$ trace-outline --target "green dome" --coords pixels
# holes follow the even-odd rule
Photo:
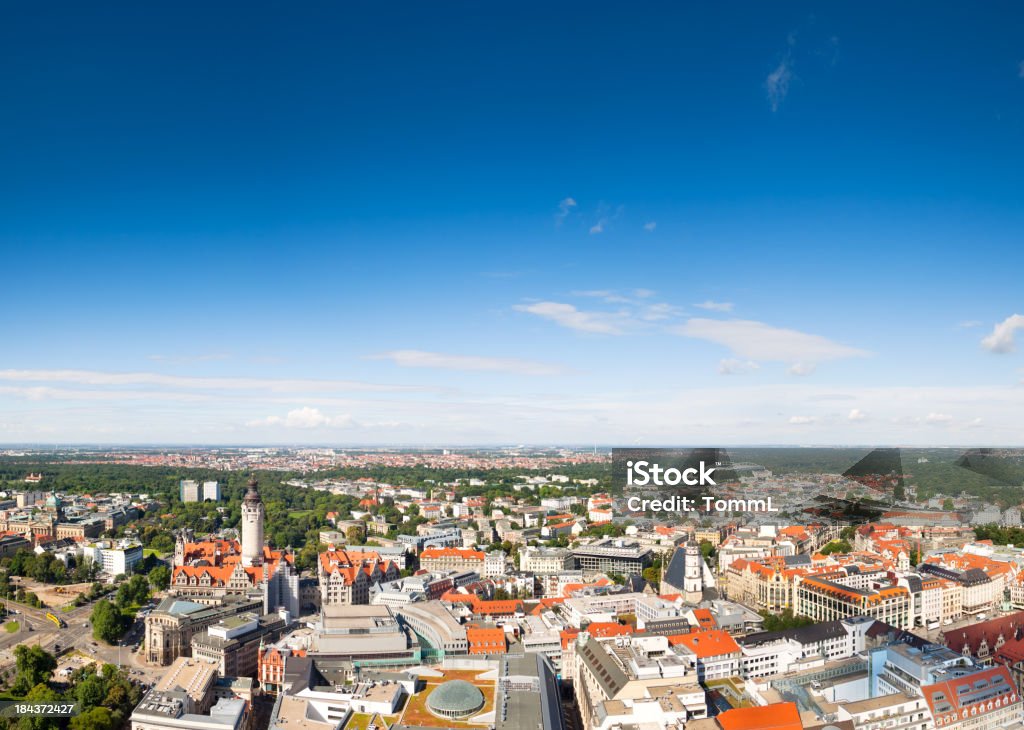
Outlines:
[[[450,718],[460,718],[467,717],[479,711],[485,703],[484,695],[479,688],[464,680],[452,680],[439,685],[428,697],[426,703],[429,710],[439,716]]]

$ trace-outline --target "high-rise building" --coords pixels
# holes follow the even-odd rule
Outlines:
[[[247,567],[259,565],[263,557],[265,509],[257,490],[257,480],[253,477],[248,484],[248,490],[243,499],[241,511],[241,541],[242,563]]]

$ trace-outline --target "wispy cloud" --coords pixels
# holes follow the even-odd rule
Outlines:
[[[753,372],[759,369],[760,365],[754,361],[731,358],[719,360],[718,373],[722,375],[728,375],[743,374]]]
[[[349,428],[357,425],[350,415],[327,416],[317,408],[309,407],[303,407],[289,411],[285,416],[272,416],[247,422],[246,425],[250,427],[262,427],[275,426],[292,429],[343,428]]]
[[[648,232],[652,232],[656,230],[657,226],[657,221],[649,221],[643,225],[643,229]]]
[[[576,331],[617,335],[662,329],[671,320],[678,320],[685,312],[671,303],[654,300],[656,292],[650,289],[639,288],[625,293],[611,289],[578,290],[571,292],[575,296],[602,300],[608,304],[617,305],[614,310],[600,310],[589,307],[584,309],[567,302],[543,301],[513,306],[515,310],[539,316]]]
[[[556,226],[560,226],[569,215],[573,209],[577,207],[577,203],[575,199],[571,197],[566,197],[559,202],[558,207],[558,211],[555,215]]]
[[[816,369],[816,363],[800,362],[794,362],[787,369],[788,374],[799,377],[811,375]]]
[[[993,331],[981,341],[981,346],[993,353],[1002,354],[1013,352],[1015,345],[1016,330],[1024,329],[1024,315],[1014,314],[994,326]]]
[[[171,391],[114,389],[110,390],[104,389],[98,390],[59,388],[47,386],[0,386],[0,395],[7,395],[31,401],[62,400],[69,401],[145,401],[190,402],[208,401],[212,397],[208,394]]]
[[[953,416],[945,413],[931,412],[924,419],[927,424],[947,424],[953,421]]]
[[[561,326],[581,332],[616,335],[626,334],[624,317],[619,313],[615,313],[579,310],[573,305],[567,303],[546,301],[525,305],[516,305],[512,307],[517,311],[529,313],[552,321]]]
[[[621,205],[612,210],[607,204],[603,203],[598,206],[596,222],[590,227],[589,232],[593,236],[604,232],[608,224],[615,220],[622,214],[623,208]]]
[[[392,385],[343,380],[311,379],[284,379],[241,377],[204,377],[171,375],[147,372],[111,372],[84,370],[31,370],[5,369],[0,371],[0,381],[27,382],[51,382],[110,387],[144,385],[173,388],[207,390],[245,390],[283,392],[357,391],[380,392],[422,391],[426,389],[416,386]]]
[[[764,84],[768,100],[772,111],[776,112],[781,104],[788,94],[793,75],[792,64],[792,57],[787,54],[766,78]]]
[[[734,304],[731,302],[720,302],[709,300],[707,300],[701,303],[694,304],[695,307],[706,310],[721,312],[731,312],[734,308]]]
[[[503,358],[439,353],[416,350],[395,350],[371,356],[371,359],[382,359],[389,360],[400,367],[415,368],[428,368],[463,371],[478,371],[499,372],[532,376],[542,376],[561,375],[570,371],[559,365],[536,361],[513,358]]]
[[[867,414],[862,410],[858,408],[853,408],[849,413],[847,417],[849,421],[861,421],[866,420]]]
[[[970,329],[979,327],[983,325],[983,322],[976,320],[966,320],[958,323],[957,327],[963,329]]]
[[[772,111],[776,112],[788,94],[793,75],[793,52],[796,42],[796,32],[790,32],[787,37],[787,47],[785,53],[777,65],[767,76],[764,81],[764,88]]]
[[[701,318],[693,318],[672,330],[677,334],[718,344],[728,348],[738,358],[755,361],[768,361],[789,363],[794,374],[804,374],[807,368],[824,361],[867,356],[867,351],[838,343],[821,336],[773,326],[761,322],[749,320],[717,320]]]
[[[816,423],[818,419],[812,416],[794,415],[789,418],[788,422],[793,425],[808,425]]]

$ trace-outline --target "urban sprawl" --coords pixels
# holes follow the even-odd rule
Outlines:
[[[633,513],[605,472],[610,456],[596,449],[533,451],[519,448],[492,451],[283,449],[103,450],[46,455],[29,449],[0,452],[8,477],[0,497],[0,558],[5,580],[6,633],[0,634],[0,677],[8,697],[70,696],[82,706],[71,728],[153,730],[407,730],[417,728],[512,730],[712,730],[1024,728],[1024,551],[1007,538],[1021,528],[1021,505],[964,493],[956,483],[919,499],[912,472],[901,492],[865,521],[832,520],[807,508],[824,498],[855,501],[873,497],[870,481],[837,474],[743,468],[714,492],[726,509]],[[171,476],[130,489],[89,487],[92,469],[143,468]],[[292,521],[301,522],[305,538],[278,545],[272,540]],[[770,498],[779,511],[746,511],[727,506]],[[107,682],[94,698],[82,687]]]

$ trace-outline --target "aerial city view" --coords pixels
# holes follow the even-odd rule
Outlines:
[[[5,3],[0,19],[0,730],[1024,730],[1024,8],[1014,3],[411,3]]]

